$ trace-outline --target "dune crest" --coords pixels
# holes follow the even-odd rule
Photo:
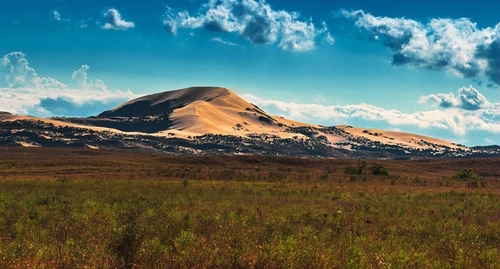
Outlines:
[[[254,105],[244,100],[228,89],[220,88],[214,88],[212,92],[208,90],[209,95],[201,97],[198,95],[196,101],[180,108],[174,110],[171,116],[173,124],[169,131],[174,131],[181,135],[185,134],[190,135],[219,134],[226,135],[238,135],[242,136],[250,134],[258,134],[265,133],[275,135],[279,137],[293,137],[290,133],[285,132],[286,128],[294,126],[310,126],[309,124],[291,121],[278,117],[270,115],[260,109]]]

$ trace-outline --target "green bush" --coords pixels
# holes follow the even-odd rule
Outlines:
[[[466,169],[465,168],[455,174],[453,177],[455,179],[464,179],[462,180],[470,179],[474,179],[481,178],[476,174],[474,173],[472,168]]]
[[[375,164],[371,166],[370,169],[373,175],[377,176],[379,175],[388,176],[389,174],[388,169],[382,165],[380,164]]]
[[[362,160],[359,160],[358,162],[358,166],[357,168],[350,165],[349,165],[345,168],[344,173],[350,175],[358,174],[359,175],[363,174],[364,169],[366,166],[366,161]]]
[[[472,188],[485,187],[486,185],[486,181],[480,176],[474,173],[472,168],[465,169],[465,168],[453,175],[453,179],[457,179],[467,181],[467,187]]]
[[[358,173],[358,169],[357,168],[350,165],[349,165],[345,168],[344,173],[347,175],[353,175]]]

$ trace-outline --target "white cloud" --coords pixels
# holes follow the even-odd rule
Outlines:
[[[372,105],[363,103],[356,105],[334,106],[327,106],[315,104],[301,104],[297,103],[263,99],[249,94],[245,94],[241,96],[246,100],[255,104],[263,108],[272,108],[280,112],[280,115],[296,120],[307,121],[314,120],[328,121],[346,121],[350,119],[359,119],[369,121],[384,122],[394,126],[412,126],[424,129],[430,128],[448,130],[457,135],[464,135],[471,131],[484,131],[497,134],[500,134],[500,103],[492,104],[486,108],[479,109],[474,111],[457,108],[452,108],[444,110],[437,109],[428,111],[419,111],[412,113],[404,113],[397,110],[389,110]]]
[[[323,32],[326,33],[325,38],[324,36],[324,41],[329,44],[332,45],[334,45],[335,41],[335,39],[333,38],[328,30],[328,26],[327,26],[326,22],[321,23],[323,24]]]
[[[5,55],[0,61],[0,69],[7,70],[7,74],[5,76],[6,80],[9,84],[9,87],[18,87],[22,85],[28,85],[31,87],[35,86],[39,82],[38,77],[34,69],[29,66],[24,53],[20,52],[12,52]]]
[[[61,21],[61,16],[60,14],[57,10],[53,12],[53,18],[57,21]]]
[[[87,73],[89,69],[89,66],[87,65],[82,65],[80,68],[72,73],[72,78],[75,82],[76,81],[81,84],[85,84],[87,81],[88,76]]]
[[[98,79],[89,81],[87,73],[89,67],[85,64],[78,70],[73,73],[72,78],[81,85],[77,88],[72,88],[54,78],[48,77],[39,77],[34,69],[30,67],[25,54],[21,52],[13,52],[6,55],[0,59],[0,72],[6,73],[5,78],[9,85],[7,88],[0,88],[0,111],[6,111],[17,114],[24,114],[36,112],[46,116],[53,116],[46,108],[40,107],[41,101],[47,99],[64,100],[78,106],[95,104],[109,104],[128,100],[138,96],[129,91],[111,90],[107,88],[103,81]]]
[[[432,94],[425,96],[421,96],[419,102],[421,103],[425,103],[430,102],[440,107],[445,108],[455,107],[460,107],[461,104],[459,99],[455,97],[454,93],[451,92],[447,94],[441,93],[436,94]]]
[[[77,28],[82,29],[87,28],[92,21],[94,21],[94,18],[90,17],[90,18],[80,20],[75,22],[74,25]],[[59,22],[68,23],[72,20],[69,18],[65,18],[67,19],[62,18],[61,14],[59,11],[55,10],[54,12],[53,10],[53,19]]]
[[[136,27],[135,26],[134,22],[129,22],[122,19],[121,14],[115,9],[110,9],[104,13],[104,18],[106,19],[106,23],[102,26],[102,29],[108,30],[112,29],[113,30],[125,30]]]
[[[64,19],[64,17],[63,19],[59,11],[58,10],[54,10],[52,14],[53,15],[53,19],[56,21],[61,22],[70,22],[70,19],[68,18]]]
[[[500,85],[500,23],[493,28],[489,27],[480,30],[475,23],[466,18],[456,19],[433,19],[426,24],[421,23],[414,20],[402,18],[376,17],[361,10],[349,12],[341,9],[340,15],[354,20],[357,27],[368,30],[374,40],[382,39],[385,45],[390,48],[396,53],[393,58],[393,64],[398,65],[410,64],[417,67],[438,70],[448,70],[461,77],[476,77],[486,75],[493,81]]]
[[[442,93],[429,95],[420,97],[420,103],[425,103],[430,102],[435,104],[442,108],[459,108],[469,110],[477,110],[489,107],[493,105],[476,89],[471,86],[467,87],[469,88],[464,87],[458,90],[458,95],[456,96],[452,93],[444,94]]]
[[[235,33],[255,44],[276,44],[283,49],[288,50],[303,51],[312,50],[315,46],[315,39],[321,35],[325,35],[325,39],[328,43],[333,44],[334,40],[328,31],[325,22],[323,29],[317,29],[312,22],[312,20],[304,21],[299,20],[300,14],[293,12],[289,12],[281,10],[277,11],[273,10],[269,4],[264,0],[259,1],[251,0],[211,0],[202,6],[198,15],[192,17],[187,11],[183,11],[175,13],[172,9],[168,8],[163,21],[165,29],[169,32],[175,35],[179,29],[191,29],[204,28],[211,31]]]

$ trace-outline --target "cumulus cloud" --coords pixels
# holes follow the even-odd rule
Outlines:
[[[211,0],[207,3],[202,5],[198,14],[192,17],[187,11],[175,12],[169,7],[164,17],[163,23],[166,30],[175,35],[179,29],[192,29],[203,28],[209,31],[235,33],[255,44],[278,44],[278,46],[286,50],[305,51],[315,48],[315,40],[318,36],[323,35],[328,43],[333,44],[334,40],[328,31],[325,22],[323,28],[317,29],[311,20],[307,21],[299,20],[300,16],[298,13],[281,10],[273,10],[269,4],[264,0],[259,1],[253,0]]]
[[[442,108],[459,108],[467,110],[477,110],[490,107],[492,104],[476,89],[471,86],[467,87],[464,87],[458,90],[458,96],[451,92],[447,94],[442,93],[434,94],[429,95],[420,97],[420,103],[426,103],[430,102]]]
[[[455,96],[451,91],[450,93],[446,94],[443,93],[433,94],[426,96],[421,96],[419,102],[421,103],[425,103],[430,102],[442,108],[446,108],[459,107],[461,106],[460,100],[457,98]]]
[[[98,79],[92,80],[88,78],[87,72],[90,68],[84,64],[80,69],[74,72],[72,77],[74,81],[78,83],[79,87],[71,87],[51,77],[39,77],[35,70],[29,64],[24,53],[20,52],[13,52],[3,56],[0,60],[0,72],[5,74],[5,78],[9,86],[6,88],[0,88],[0,111],[6,111],[17,114],[23,114],[34,113],[38,115],[47,116],[67,115],[62,111],[69,111],[70,106],[68,104],[70,102],[75,110],[70,115],[76,116],[86,116],[98,114],[103,111],[104,106],[107,110],[120,103],[138,96],[129,91],[111,90],[105,85],[103,81]]]
[[[121,15],[118,11],[118,10],[112,8],[112,9],[107,10],[104,14],[104,19],[105,17],[106,22],[102,27],[102,29],[108,30],[112,29],[113,30],[125,30],[136,27],[135,26],[134,22],[129,22],[122,19]]]
[[[359,10],[350,12],[342,9],[339,14],[346,18],[354,20],[357,27],[367,30],[373,40],[382,40],[386,46],[394,51],[393,65],[412,65],[417,67],[438,70],[449,70],[459,76],[469,78],[487,75],[495,83],[500,84],[500,23],[493,28],[489,27],[478,29],[477,24],[466,18],[456,19],[433,19],[425,24],[414,20],[402,18],[377,17]]]
[[[22,85],[28,85],[31,87],[35,86],[38,82],[38,77],[34,69],[29,66],[28,62],[24,53],[20,52],[12,52],[7,54],[1,59],[0,64],[0,68],[7,71],[5,78],[9,85],[9,87],[18,87]]]
[[[82,65],[80,68],[72,73],[72,78],[73,80],[78,82],[78,83],[82,84],[86,83],[88,77],[87,73],[89,69],[89,66],[87,65]]]
[[[476,110],[466,110],[457,108],[453,108],[442,110],[438,109],[427,111],[419,111],[412,113],[404,113],[397,110],[389,110],[369,104],[363,103],[356,105],[334,106],[327,106],[316,104],[301,104],[297,103],[263,99],[249,94],[243,94],[243,98],[263,108],[276,110],[283,116],[296,120],[309,121],[312,119],[325,121],[329,120],[334,121],[345,121],[351,119],[357,119],[369,121],[384,122],[394,126],[412,126],[424,129],[430,128],[448,130],[457,135],[464,135],[471,131],[484,131],[496,134],[500,134],[500,103],[492,104],[487,107]]]

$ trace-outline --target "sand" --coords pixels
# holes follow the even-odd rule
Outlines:
[[[360,128],[349,126],[342,125],[344,126],[337,126],[337,127],[354,136],[362,137],[385,144],[394,145],[398,145],[412,148],[421,149],[430,149],[435,147],[432,144],[448,147],[453,149],[464,148],[465,150],[465,147],[457,145],[451,142],[439,139],[426,136],[402,132],[380,130],[374,129],[364,128]]]
[[[284,132],[288,127],[301,126],[312,126],[312,125],[289,120],[279,117],[270,115],[244,100],[228,89],[216,88],[215,91],[219,94],[217,98],[211,99],[207,101],[197,99],[193,100],[187,105],[181,108],[174,110],[171,116],[173,124],[169,131],[175,133],[180,136],[192,135],[217,134],[243,136],[254,134],[268,134],[282,138],[292,138],[295,134]]]

